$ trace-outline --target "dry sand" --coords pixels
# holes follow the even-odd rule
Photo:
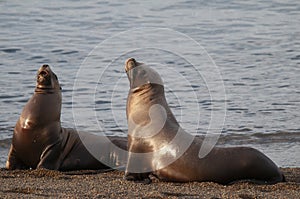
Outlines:
[[[286,176],[287,182],[270,185],[257,185],[249,183],[239,183],[225,186],[210,182],[175,183],[161,182],[154,178],[152,184],[145,184],[130,182],[123,180],[124,173],[120,171],[115,171],[103,173],[95,171],[81,171],[69,173],[64,173],[56,171],[44,170],[23,170],[9,171],[5,169],[0,169],[0,198],[207,198],[211,199],[224,198],[239,198],[243,199],[266,198],[279,198],[296,199],[300,198],[300,168],[283,168],[282,170]]]

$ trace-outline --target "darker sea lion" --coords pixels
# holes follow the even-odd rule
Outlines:
[[[61,101],[62,101],[60,85],[56,75],[52,71],[48,65],[44,65],[38,70],[37,77],[37,82],[34,94],[25,106],[15,127],[11,145],[6,166],[7,169],[29,169],[44,168],[54,170],[59,170],[63,171],[72,170],[97,169],[98,170],[111,168],[115,168],[126,165],[127,156],[115,152],[115,149],[119,147],[123,149],[127,149],[127,142],[126,138],[111,137],[110,140],[103,136],[98,136],[91,134],[79,132],[73,129],[62,128],[60,120],[61,112]],[[92,150],[93,155],[88,151]],[[86,147],[87,145],[90,150],[88,150]],[[113,144],[114,142],[118,147]]]
[[[255,149],[247,147],[236,147],[228,148],[214,147],[204,158],[199,158],[198,154],[203,141],[201,138],[196,138],[182,129],[175,118],[170,109],[165,98],[163,83],[158,73],[144,64],[137,62],[135,59],[131,58],[126,61],[125,68],[130,84],[130,88],[127,100],[128,142],[128,148],[129,152],[125,176],[127,180],[150,182],[149,174],[152,174],[162,180],[167,181],[179,182],[200,181],[210,181],[222,184],[226,184],[242,180],[248,180],[260,184],[270,184],[283,181],[284,177],[277,166],[266,156],[262,153]]]

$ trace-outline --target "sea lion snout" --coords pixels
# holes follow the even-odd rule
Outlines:
[[[51,78],[49,72],[50,74],[50,69],[49,65],[44,65],[40,67],[37,74],[37,79],[38,87],[41,87],[41,85],[51,85]]]
[[[42,71],[38,74],[44,77],[48,75],[48,72],[44,71]]]
[[[127,72],[133,68],[136,67],[136,60],[134,58],[130,58],[126,60],[125,63],[125,71]]]
[[[43,65],[42,65],[38,71],[38,76],[42,76],[45,77],[50,74],[49,73],[50,68],[49,65],[45,64]]]
[[[43,64],[41,68],[48,68],[50,66],[48,64],[44,64],[44,66]]]
[[[57,77],[54,72],[53,73],[49,65],[45,64],[39,68],[39,69],[37,73],[37,86],[35,87],[42,89],[49,89],[60,88]]]

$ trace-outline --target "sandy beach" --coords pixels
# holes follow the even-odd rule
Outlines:
[[[211,199],[224,198],[239,198],[243,199],[266,198],[299,198],[300,194],[300,168],[281,168],[286,177],[287,182],[270,185],[258,185],[245,182],[241,182],[226,186],[210,182],[173,183],[165,182],[161,182],[152,177],[152,184],[146,184],[131,182],[123,180],[124,173],[120,171],[101,172],[95,171],[90,171],[62,172],[46,170],[21,170],[11,171],[4,169],[0,169],[0,198],[207,198]]]

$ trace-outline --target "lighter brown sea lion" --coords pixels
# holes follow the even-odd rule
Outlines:
[[[127,100],[128,142],[128,148],[129,152],[125,176],[125,179],[129,180],[150,182],[149,174],[152,174],[160,179],[166,181],[181,182],[200,181],[198,182],[209,181],[226,184],[242,180],[248,180],[256,183],[269,184],[283,181],[284,177],[277,166],[264,154],[255,149],[247,147],[237,147],[227,148],[215,147],[203,158],[199,158],[199,151],[204,139],[197,138],[186,132],[181,128],[171,111],[165,98],[163,83],[158,73],[144,64],[137,62],[135,59],[131,58],[125,62],[125,68],[130,84],[130,88]]]
[[[48,65],[44,65],[38,70],[37,77],[37,82],[34,94],[24,107],[20,117],[16,124],[6,166],[7,169],[29,169],[44,168],[54,170],[60,170],[64,171],[69,170],[98,169],[97,170],[126,166],[127,157],[122,157],[115,152],[115,149],[119,147],[123,149],[127,149],[127,142],[126,138],[111,137],[110,140],[103,136],[98,136],[88,133],[78,132],[74,129],[62,128],[60,120],[61,112],[61,101],[62,101],[60,84],[55,74]],[[92,155],[86,147],[86,146],[94,150]],[[105,163],[110,162],[109,166]]]

